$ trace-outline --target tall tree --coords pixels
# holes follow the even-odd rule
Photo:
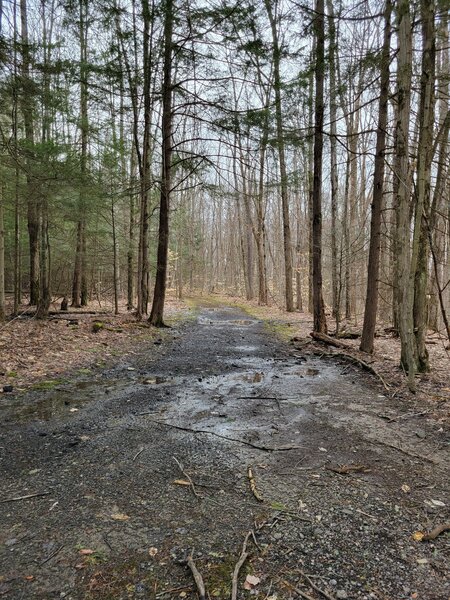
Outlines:
[[[25,132],[26,148],[27,212],[27,220],[29,239],[30,272],[29,273],[30,305],[37,305],[39,294],[39,231],[40,227],[39,204],[37,196],[37,183],[33,173],[34,169],[34,141],[35,137],[34,126],[34,112],[33,105],[34,91],[30,73],[31,63],[30,41],[28,31],[28,17],[27,0],[20,0],[21,30],[22,58],[22,66],[21,107]]]
[[[422,0],[420,4],[422,27],[422,69],[421,74],[419,116],[420,122],[417,164],[416,204],[412,254],[412,269],[414,296],[413,314],[417,361],[417,368],[420,373],[429,371],[429,356],[425,343],[425,339],[428,322],[427,307],[429,249],[428,226],[430,207],[431,171],[433,153],[433,138],[435,95],[435,60],[436,46],[435,23],[435,0]]]
[[[284,256],[285,278],[285,299],[286,309],[289,313],[294,311],[293,288],[293,264],[291,232],[289,210],[288,185],[283,124],[283,117],[281,91],[282,84],[280,71],[281,55],[281,50],[278,33],[277,22],[274,13],[278,6],[278,2],[273,3],[271,0],[264,0],[265,6],[270,24],[272,36],[272,51],[274,78],[273,80],[275,97],[276,134],[281,182],[281,200],[283,223],[283,240]]]
[[[390,68],[389,69],[390,57],[391,19],[392,5],[391,0],[386,0],[384,14],[384,37],[381,58],[380,91],[375,160],[371,210],[371,223],[366,298],[364,320],[360,349],[369,353],[373,352],[378,303],[378,292],[380,261],[381,216],[383,208],[385,165],[386,133],[387,124]]]
[[[164,53],[162,99],[162,143],[161,147],[162,155],[160,193],[158,239],[156,275],[152,307],[149,322],[153,325],[159,327],[164,326],[164,308],[166,289],[169,237],[170,198],[172,183],[172,164],[173,145],[172,138],[173,116],[172,104],[173,88],[172,80],[174,4],[173,0],[166,0],[164,7]]]
[[[315,88],[316,93],[315,98],[314,154],[313,204],[313,220],[312,224],[313,230],[313,303],[314,331],[326,334],[327,330],[322,288],[322,174],[323,140],[324,104],[324,82],[325,60],[324,52],[325,44],[325,35],[324,0],[316,0],[314,24],[316,43]]]
[[[412,51],[412,39],[410,5],[409,0],[399,0],[397,5],[398,35],[397,81],[397,106],[395,176],[398,180],[396,203],[396,233],[395,246],[396,268],[395,282],[398,291],[396,295],[398,306],[399,331],[401,343],[401,364],[408,374],[409,388],[415,390],[415,383],[416,361],[415,357],[412,307],[413,303],[413,290],[411,286],[410,237],[410,211],[411,183],[409,157],[409,131],[411,107]]]

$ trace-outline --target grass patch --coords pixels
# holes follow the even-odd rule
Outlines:
[[[54,379],[52,380],[47,380],[41,381],[36,383],[31,386],[31,389],[43,391],[44,390],[50,390],[64,383],[64,379]]]

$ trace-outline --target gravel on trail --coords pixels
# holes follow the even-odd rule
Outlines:
[[[413,411],[404,400],[390,397],[374,378],[348,363],[301,352],[274,338],[261,322],[226,306],[201,308],[195,321],[177,326],[159,345],[106,372],[48,390],[27,393],[0,407],[2,422],[0,446],[0,599],[144,599],[198,598],[198,591],[186,559],[191,555],[204,580],[207,598],[230,599],[233,574],[247,536],[246,553],[238,577],[238,598],[282,599],[446,600],[450,597],[449,568],[450,535],[445,531],[431,541],[420,541],[420,534],[450,522],[448,432],[427,414]]]

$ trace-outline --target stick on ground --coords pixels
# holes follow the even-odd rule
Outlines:
[[[204,430],[185,427],[166,422],[153,419],[150,419],[151,422],[164,426],[182,431],[198,434],[205,434],[214,436],[225,440],[242,444],[253,448],[259,450],[267,452],[282,452],[301,449],[305,449],[305,446],[299,446],[293,445],[276,447],[272,447],[255,444],[238,438],[224,436],[215,432]],[[143,416],[155,414],[151,412],[139,413],[139,416]]]
[[[175,457],[173,457],[174,461],[176,462],[182,473],[186,478],[190,484],[190,488],[195,496],[200,499],[201,497],[196,490],[195,486],[192,479],[185,470],[183,464]]]
[[[36,493],[22,496],[16,497],[0,500],[0,503],[6,503],[15,501],[19,501],[33,498],[46,496],[50,494],[50,492],[43,492],[41,493]]]
[[[237,600],[238,584],[238,578],[240,570],[242,566],[248,557],[248,553],[246,549],[248,540],[251,535],[252,535],[252,531],[249,531],[246,536],[244,540],[242,549],[241,554],[235,566],[232,579],[232,587],[231,600]]]
[[[193,559],[193,550],[187,560],[187,564],[191,571],[198,591],[200,600],[205,600],[206,596],[206,592],[204,582],[202,576],[198,570]]]
[[[264,500],[257,488],[255,479],[253,473],[252,467],[248,466],[247,472],[250,485],[250,488],[254,496],[258,501],[263,502]]]

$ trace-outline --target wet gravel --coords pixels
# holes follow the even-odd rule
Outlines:
[[[412,534],[448,521],[448,438],[440,423],[412,413],[402,400],[388,397],[373,379],[350,365],[298,352],[271,337],[262,323],[232,308],[202,308],[196,321],[174,330],[149,352],[132,357],[115,369],[45,392],[28,394],[1,408],[1,494],[0,542],[0,597],[15,599],[166,598],[196,598],[195,589],[184,559],[192,550],[211,598],[229,598],[232,572],[247,532],[253,528],[257,545],[249,541],[250,556],[241,573],[241,584],[250,573],[261,580],[251,591],[239,587],[239,598],[252,597],[285,599],[298,597],[295,588],[315,599],[324,597],[311,583],[334,599],[405,599],[444,600],[450,597],[448,578],[450,540],[447,533],[429,543],[414,542]],[[252,494],[246,469],[251,466],[262,502]],[[343,475],[335,471],[346,464],[362,468]],[[35,494],[43,495],[21,500],[11,499]],[[186,484],[190,476],[195,490]]]

